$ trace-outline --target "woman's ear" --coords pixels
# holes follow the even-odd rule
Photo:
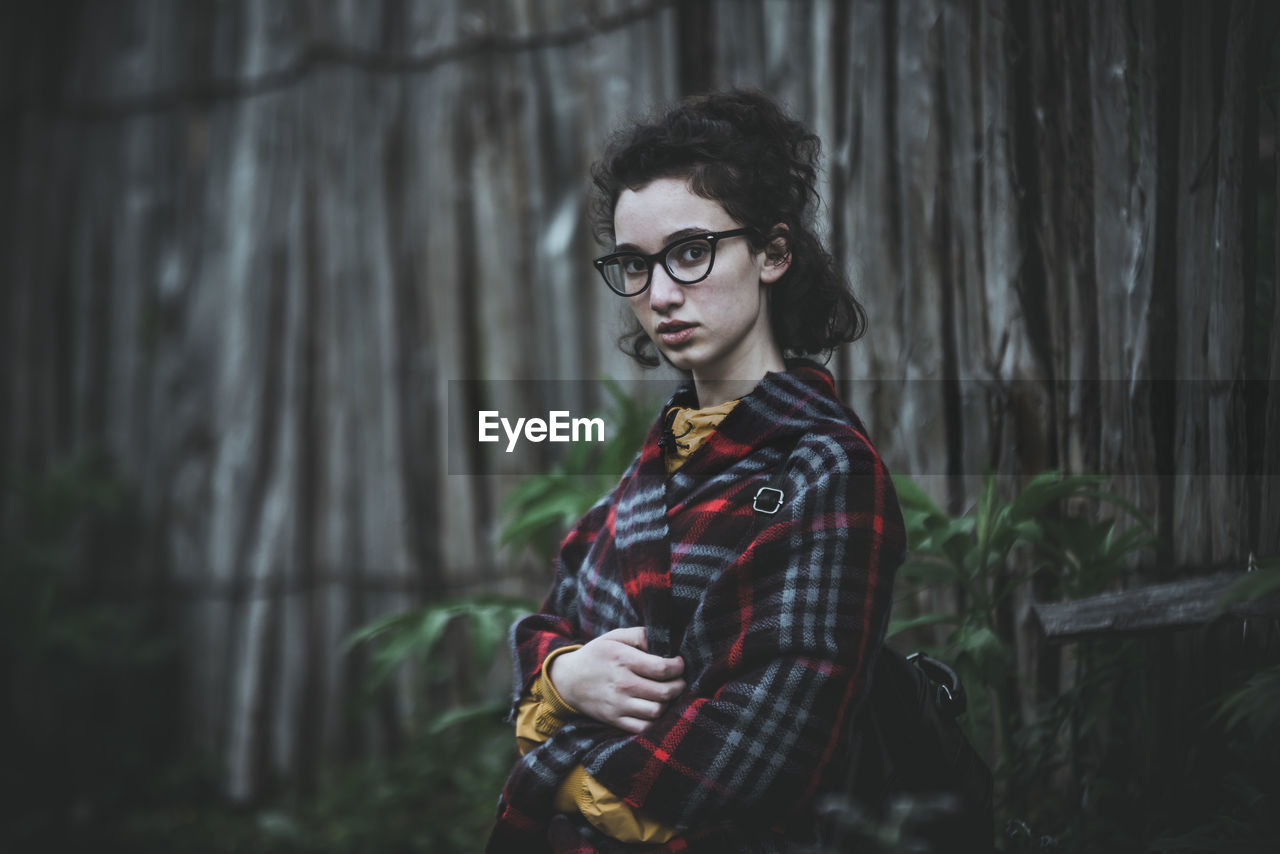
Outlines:
[[[760,276],[761,283],[772,283],[778,281],[785,273],[791,264],[791,250],[788,227],[783,223],[778,223],[772,229],[769,236],[769,241],[764,250],[765,257]]]

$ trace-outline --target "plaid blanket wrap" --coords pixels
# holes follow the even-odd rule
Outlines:
[[[615,490],[591,509],[563,541],[551,589],[540,611],[512,627],[517,703],[552,650],[622,627],[645,626],[649,652],[684,657],[687,689],[646,732],[634,736],[583,717],[568,724],[517,762],[503,791],[489,852],[778,851],[813,838],[816,798],[842,781],[847,720],[861,698],[870,660],[883,638],[890,610],[892,578],[905,553],[905,532],[892,482],[856,415],[838,400],[831,374],[803,360],[766,376],[673,476],[667,477],[660,446],[661,416]],[[625,846],[602,835],[578,815],[554,814],[551,805],[560,780],[578,763],[628,803],[668,825],[689,829],[663,846]],[[786,501],[779,514],[763,517],[752,508],[753,495],[784,465]],[[693,391],[686,385],[670,401],[691,406]]]

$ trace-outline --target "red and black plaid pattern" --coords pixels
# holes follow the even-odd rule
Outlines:
[[[890,609],[892,578],[905,553],[905,532],[890,478],[854,413],[838,401],[831,375],[813,363],[799,362],[765,377],[672,477],[664,472],[659,418],[638,457],[613,492],[592,509],[564,541],[551,590],[541,610],[513,627],[517,697],[524,695],[550,650],[585,641],[614,628],[644,625],[650,652],[684,657],[689,687],[646,732],[633,736],[589,720],[575,720],[521,759],[508,779],[489,851],[646,851],[610,841],[579,816],[552,816],[550,804],[560,780],[578,763],[628,803],[668,825],[691,829],[657,851],[778,850],[813,833],[815,804],[830,769],[840,770],[845,724],[862,694],[870,659],[883,639]],[[751,508],[753,496],[784,465],[786,501],[778,515],[763,517]],[[683,388],[671,402],[690,406],[692,390]]]

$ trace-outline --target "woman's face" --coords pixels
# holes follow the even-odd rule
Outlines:
[[[769,325],[766,285],[778,280],[786,270],[788,261],[767,262],[765,251],[755,252],[746,236],[723,239],[717,246],[710,276],[694,284],[675,283],[660,262],[654,266],[649,289],[628,300],[644,330],[673,365],[694,375],[702,406],[713,404],[702,396],[703,384],[739,380],[751,382],[741,393],[746,393],[767,371],[784,369],[781,355]],[[637,190],[623,190],[614,209],[614,229],[618,248],[653,254],[690,231],[718,232],[741,227],[718,202],[693,194],[684,179],[659,178]]]

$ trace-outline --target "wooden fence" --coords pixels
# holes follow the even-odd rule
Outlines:
[[[732,85],[761,86],[784,101],[825,140],[825,226],[871,317],[871,333],[832,360],[887,461],[957,511],[986,467],[1016,479],[1048,467],[1113,475],[1115,487],[1158,520],[1171,565],[1214,565],[1280,550],[1280,301],[1276,301],[1275,11],[1255,2],[1035,2],[1016,0],[699,0],[219,2],[10,3],[0,14],[5,66],[0,82],[1,316],[0,464],[34,473],[87,448],[109,449],[136,492],[144,531],[138,559],[106,584],[115,597],[162,595],[181,637],[184,742],[226,758],[230,796],[252,798],[269,774],[308,775],[329,760],[378,749],[386,730],[345,716],[359,668],[337,651],[344,636],[373,618],[446,596],[486,591],[539,595],[549,574],[495,548],[497,504],[514,475],[451,476],[449,432],[465,415],[449,404],[449,381],[635,378],[641,374],[613,347],[623,307],[595,281],[583,204],[587,170],[608,131],[623,119],[686,93]]]

